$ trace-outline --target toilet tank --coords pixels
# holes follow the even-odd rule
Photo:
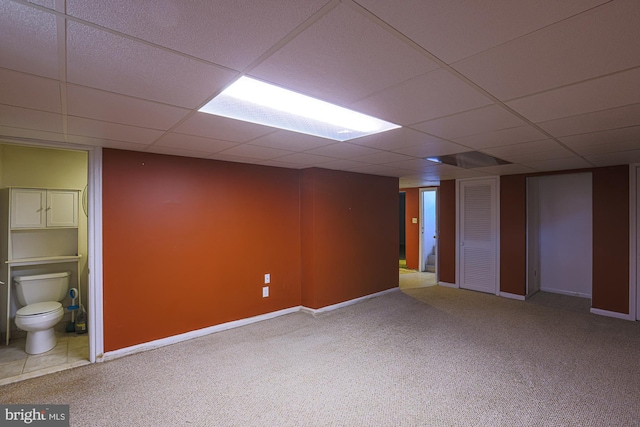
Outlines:
[[[65,297],[69,288],[70,272],[55,273],[38,275],[24,276],[18,276],[14,277],[14,281],[18,300],[23,306],[40,302],[53,301],[62,301]]]

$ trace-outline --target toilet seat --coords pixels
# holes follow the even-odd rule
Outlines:
[[[61,302],[49,301],[47,302],[42,302],[38,303],[30,304],[17,310],[16,315],[20,317],[40,316],[56,312],[63,308]]]

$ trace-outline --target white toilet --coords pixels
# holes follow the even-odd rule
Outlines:
[[[65,298],[69,286],[70,272],[14,277],[15,288],[18,301],[24,306],[16,312],[15,323],[18,328],[27,332],[25,351],[30,354],[38,354],[46,352],[54,348],[57,342],[54,330],[54,326],[62,320],[64,313],[64,308],[60,302]]]

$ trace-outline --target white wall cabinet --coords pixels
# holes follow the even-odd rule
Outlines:
[[[11,228],[34,228],[57,227],[78,227],[78,191],[72,190],[15,189],[11,189]]]
[[[9,343],[11,317],[16,308],[11,299],[13,276],[21,274],[33,274],[54,272],[61,269],[68,270],[75,270],[72,276],[72,286],[80,288],[78,219],[79,213],[79,190],[18,188],[1,189],[0,206],[0,214],[3,220],[0,226],[0,253],[2,257],[2,280],[5,284],[6,289],[0,293],[2,301],[2,313],[1,322],[6,335],[6,343]]]

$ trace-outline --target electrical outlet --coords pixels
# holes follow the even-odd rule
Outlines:
[[[265,298],[269,296],[269,288],[270,287],[266,286],[262,288],[262,294],[263,298]]]
[[[265,284],[269,284],[270,282],[270,274],[265,274],[264,277],[264,282]]]

